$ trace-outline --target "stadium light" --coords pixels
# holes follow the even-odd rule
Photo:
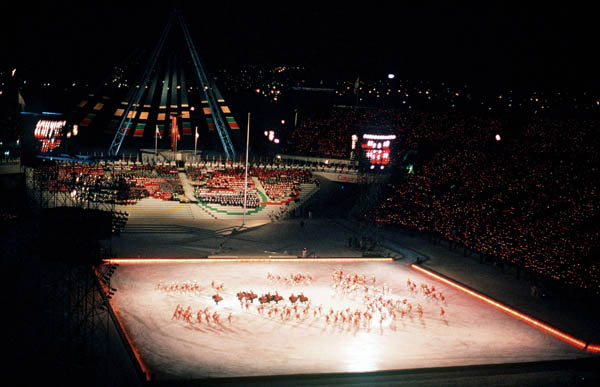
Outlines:
[[[387,79],[393,79],[395,78],[395,74],[390,73],[387,77],[389,78]]]
[[[276,137],[273,141],[274,143],[279,144],[280,140],[277,138]]]
[[[502,140],[501,139],[501,138],[500,134],[496,134],[495,136],[495,140],[498,141]]]

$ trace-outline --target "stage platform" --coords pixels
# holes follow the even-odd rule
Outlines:
[[[228,377],[364,372],[490,364],[516,363],[586,358],[591,355],[444,284],[425,276],[402,261],[380,262],[268,262],[243,263],[239,262],[141,263],[136,260],[129,264],[120,262],[110,285],[118,289],[111,302],[150,379],[168,381]],[[332,277],[336,270],[365,276],[369,290],[344,291],[334,289]],[[278,292],[285,300],[260,312],[257,299],[246,308],[235,296],[242,291],[252,291],[258,295]],[[304,304],[298,308],[300,316],[282,314],[283,306],[292,307],[289,295],[302,293],[309,298],[311,307],[304,313]],[[371,321],[341,322],[340,311],[361,312],[372,311]],[[385,307],[380,311],[366,306],[379,298],[384,305],[388,300],[401,307],[394,318]],[[312,276],[312,280],[296,284],[275,278],[300,274]],[[177,305],[192,312],[191,322],[173,316]],[[198,311],[206,311],[211,317],[216,311],[221,320],[196,321]],[[198,284],[195,291],[173,290],[173,284]],[[223,300],[216,304],[212,297],[221,283]],[[438,294],[435,298],[426,295],[422,285]],[[407,310],[407,303],[413,309],[402,317],[400,309]],[[418,304],[423,309],[422,318],[418,312]],[[416,285],[411,291],[408,281]]]

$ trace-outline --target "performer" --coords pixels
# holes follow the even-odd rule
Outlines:
[[[188,306],[188,307],[183,314],[183,318],[186,322],[190,323],[191,313],[191,306]]]
[[[182,311],[182,307],[178,304],[173,314],[172,319],[179,319],[179,318],[181,315]]]

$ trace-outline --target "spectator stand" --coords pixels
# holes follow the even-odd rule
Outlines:
[[[297,206],[306,198],[312,195],[318,187],[310,172],[289,167],[277,168],[272,165],[257,164],[249,169],[246,212],[245,216],[260,219],[277,219],[285,215],[288,210]],[[218,218],[238,218],[244,216],[243,209],[245,175],[240,163],[225,164],[215,168],[212,162],[189,167],[186,172],[190,182],[194,187],[195,195],[201,207]]]

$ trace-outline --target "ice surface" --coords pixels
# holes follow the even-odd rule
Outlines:
[[[118,289],[111,301],[146,366],[156,379],[181,379],[213,377],[368,371],[547,360],[581,357],[586,355],[567,344],[468,296],[411,270],[405,263],[318,263],[286,262],[173,264],[121,264],[112,279],[112,286]],[[258,300],[254,300],[247,311],[235,295],[241,291],[252,291],[259,296],[268,292],[281,294],[285,299],[278,304],[278,311],[291,304],[287,297],[301,292],[309,298],[311,308],[305,316],[300,306],[300,320],[293,311],[289,319],[274,313],[257,312]],[[381,300],[406,300],[394,320],[387,313],[384,321],[376,307],[370,323],[333,323],[333,314],[328,324],[325,317],[331,309],[367,312],[367,304],[381,295]],[[363,288],[352,293],[333,289],[332,275],[336,270],[365,276],[371,299],[366,302]],[[292,274],[310,274],[314,279],[311,283],[296,284],[268,278],[269,274],[288,277]],[[220,315],[220,323],[196,322],[196,312],[207,307],[211,316],[215,311]],[[182,318],[172,318],[177,305],[191,308],[192,315],[190,324]],[[435,293],[443,292],[445,303],[424,295],[421,283],[436,288]],[[168,285],[198,283],[198,291],[163,290]],[[219,293],[224,299],[217,305],[212,298],[221,283],[225,289]],[[409,303],[413,306],[413,311],[401,318],[400,311]],[[417,291],[411,292],[406,284],[408,279],[417,284]],[[419,303],[423,309],[423,318],[419,317],[417,310]],[[315,312],[319,305],[322,309],[320,314]],[[383,292],[384,283],[389,291]],[[231,312],[231,323],[227,318]]]

